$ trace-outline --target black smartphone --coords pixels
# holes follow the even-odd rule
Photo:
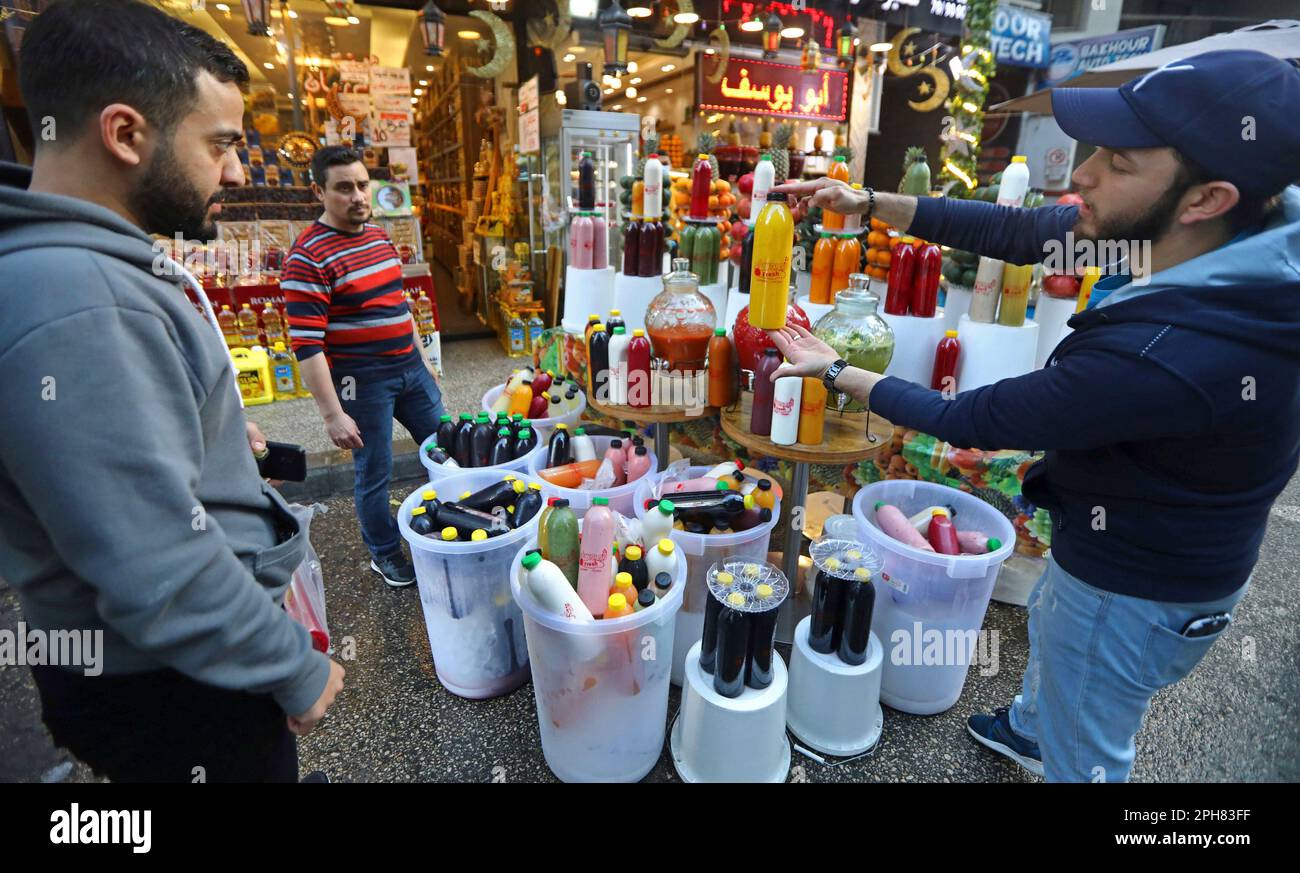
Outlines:
[[[1228,626],[1231,621],[1231,615],[1227,613],[1220,613],[1191,619],[1183,628],[1182,635],[1189,638],[1195,638],[1213,635]]]
[[[268,441],[265,455],[257,460],[259,474],[265,479],[300,482],[305,481],[307,470],[307,453],[302,445]]]

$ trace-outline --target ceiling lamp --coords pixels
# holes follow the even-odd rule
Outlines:
[[[441,56],[443,52],[446,16],[433,0],[429,0],[422,10],[419,17],[421,38],[427,56]],[[432,66],[428,66],[428,71],[432,72]]]
[[[629,13],[622,8],[619,0],[613,0],[610,6],[599,14],[598,23],[603,35],[605,55],[604,73],[621,73],[627,70],[628,60],[628,42],[633,23]]]
[[[675,23],[683,25],[689,25],[699,21],[700,17],[697,13],[691,12],[679,12],[674,15],[672,19]]]
[[[638,4],[628,8],[625,13],[632,18],[648,18],[653,14],[650,8],[639,3]]]
[[[763,30],[763,23],[755,17],[747,17],[738,25],[742,31],[751,32],[755,32]]]
[[[815,39],[809,39],[804,45],[801,56],[801,69],[805,72],[815,72],[821,67],[821,51],[820,46]]]
[[[764,57],[771,59],[777,56],[781,46],[782,32],[784,28],[783,23],[775,11],[771,11],[763,24],[763,35]]]
[[[242,5],[245,17],[248,23],[248,34],[256,36],[265,36],[270,34],[268,19],[270,0],[242,0]]]

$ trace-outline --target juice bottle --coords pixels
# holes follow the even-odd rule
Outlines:
[[[706,219],[709,214],[709,200],[712,188],[712,169],[706,154],[698,154],[693,169],[690,208],[690,217],[696,219]]]
[[[513,460],[513,451],[514,441],[509,428],[500,428],[490,450],[488,462],[492,466],[506,463]]]
[[[911,315],[919,317],[929,318],[935,316],[937,305],[937,293],[942,267],[942,253],[939,245],[929,244],[921,248],[918,256],[911,300]]]
[[[640,211],[644,200],[644,182],[641,180],[636,180],[633,185],[631,201],[631,216],[636,219],[644,217],[643,212]]]
[[[245,303],[238,315],[238,328],[240,345],[247,347],[258,346],[260,342],[258,318],[256,312],[252,310],[250,304]]]
[[[602,618],[611,619],[620,617],[631,614],[634,610],[623,593],[616,593],[609,595],[605,609]]]
[[[588,608],[569,585],[560,567],[541,554],[533,552],[525,556],[521,561],[525,574],[527,588],[541,605],[549,611],[572,621],[585,622],[594,620]]]
[[[476,467],[488,466],[496,432],[493,427],[487,413],[479,413],[476,418],[474,427],[471,437],[471,451],[472,465]]]
[[[588,346],[588,393],[600,403],[611,403],[609,383],[609,336],[603,324],[598,323],[591,333]]]
[[[856,567],[854,571],[854,577],[846,582],[842,612],[842,630],[837,652],[840,659],[849,665],[859,665],[865,662],[869,645],[871,623],[874,609],[875,591],[872,583],[870,571],[864,567]]]
[[[660,275],[662,263],[659,255],[662,238],[661,224],[647,218],[640,225],[638,245],[638,265],[636,275],[644,277],[654,277]]]
[[[568,431],[568,425],[562,422],[557,424],[548,442],[547,458],[546,467],[549,468],[562,466],[572,462],[571,449],[571,437]]]
[[[437,445],[448,452],[455,446],[455,435],[456,427],[455,422],[451,415],[447,414],[443,414],[435,433]]]
[[[692,254],[691,270],[699,279],[700,286],[716,284],[720,249],[720,234],[716,227],[710,225],[697,227]]]
[[[605,451],[604,460],[610,461],[614,474],[614,486],[626,484],[626,465],[627,457],[621,440],[615,439]]]
[[[771,418],[770,438],[773,443],[784,445],[793,445],[798,439],[803,378],[788,376],[777,379],[774,387]]]
[[[938,554],[955,555],[960,554],[960,547],[955,528],[951,521],[943,510],[934,510],[927,537],[930,544]]]
[[[685,259],[689,262],[693,256],[694,244],[698,228],[697,226],[689,223],[684,225],[679,235],[678,246],[678,250],[674,261],[679,258]]]
[[[811,275],[810,302],[820,304],[829,304],[831,300],[831,282],[836,244],[829,233],[823,232],[814,247]]]
[[[571,447],[572,460],[578,462],[596,460],[596,456],[593,441],[584,428],[579,427],[574,432]]]
[[[836,156],[833,161],[827,173],[828,178],[848,183],[850,175],[845,156]],[[844,215],[828,209],[824,209],[822,225],[825,230],[840,230],[844,228]]]
[[[539,470],[538,477],[554,485],[564,488],[578,488],[584,480],[594,478],[600,465],[599,459],[577,461],[558,467]]]
[[[641,199],[637,198],[635,187],[633,194],[633,209],[640,205],[643,217],[648,221],[658,221],[664,212],[662,183],[663,167],[656,152],[648,156],[645,166],[644,175],[644,182]]]
[[[441,447],[452,454],[457,464],[461,467],[472,467],[472,436],[474,429],[474,419],[467,413],[462,413],[456,428],[454,445]]]
[[[616,405],[627,404],[627,351],[630,340],[625,327],[620,326],[614,328],[608,346],[609,385],[610,403]]]
[[[626,467],[626,481],[630,483],[643,477],[651,468],[651,462],[648,455],[648,449],[644,446],[636,446],[628,457]]]
[[[591,151],[582,151],[578,167],[579,173],[578,210],[591,211],[595,209],[596,191],[595,166]]]
[[[791,253],[793,242],[793,222],[785,193],[770,192],[752,234],[755,238],[750,291],[750,304],[749,319],[752,326],[762,329],[771,330],[783,328],[786,323],[790,277]]]
[[[639,276],[639,254],[640,224],[635,221],[629,221],[623,237],[623,262],[622,273],[627,276]],[[588,334],[591,330],[589,325]],[[598,315],[593,317],[598,319]]]
[[[766,348],[755,369],[750,428],[752,434],[768,437],[771,433],[774,386],[769,377],[781,366],[781,356],[775,348]]]
[[[432,302],[423,290],[414,301],[414,313],[416,317],[417,326],[422,336],[436,332],[436,326]]]
[[[999,305],[998,322],[1003,325],[1016,327],[1024,325],[1027,306],[1029,286],[1032,280],[1033,264],[1021,265],[1005,264],[1002,276],[1001,300]]]
[[[591,217],[592,235],[592,269],[602,270],[608,267],[608,229],[606,221],[603,216],[596,214]]]
[[[823,442],[825,404],[828,392],[820,378],[804,377],[799,411],[798,442],[807,445],[819,445]]]
[[[729,406],[734,402],[736,395],[735,357],[731,342],[727,336],[726,327],[715,328],[714,336],[710,339],[708,349],[708,370],[709,376],[708,405],[720,409]]]
[[[628,572],[618,572],[616,576],[615,583],[610,593],[615,593],[622,594],[626,599],[630,603],[635,601],[637,594],[637,590],[634,584],[632,575]]]
[[[885,312],[892,315],[907,315],[911,304],[916,267],[917,254],[913,246],[901,242],[893,249],[887,284],[887,292],[885,304]]]
[[[596,497],[583,520],[583,528],[579,552],[578,591],[582,600],[595,615],[603,615],[606,608],[611,568],[611,551],[615,534],[615,519],[608,505],[608,498]]]
[[[845,289],[849,286],[849,276],[858,272],[861,256],[861,245],[857,237],[843,237],[836,242],[833,263],[829,298],[826,302],[833,303],[838,292]]]
[[[279,400],[293,399],[296,395],[295,374],[296,369],[293,355],[286,351],[284,342],[276,340],[270,355],[274,399]]]
[[[593,269],[594,228],[590,215],[580,213],[573,221],[569,230],[571,238],[571,258],[570,265],[578,269]]]
[[[237,317],[231,310],[229,305],[223,305],[217,319],[228,346],[232,348],[241,346]]]
[[[628,388],[627,405],[636,408],[648,408],[651,404],[651,346],[642,329],[635,329],[628,345],[628,364],[627,368]]]
[[[774,185],[775,177],[774,166],[770,154],[762,154],[754,171],[754,178],[751,192],[751,213],[749,217],[751,221],[756,217],[754,212],[752,204],[763,204],[766,200],[766,196]]]
[[[1002,261],[982,256],[979,260],[975,280],[972,286],[972,296],[968,314],[971,320],[983,323],[994,323],[998,304],[1001,295],[1002,275],[1005,266]]]
[[[1006,169],[1002,173],[997,200],[997,205],[1018,208],[1022,206],[1027,192],[1030,178],[1026,157],[1022,155],[1015,155]]]
[[[527,415],[529,411],[533,397],[531,386],[531,381],[522,383],[518,386],[513,391],[508,409],[509,414]]]
[[[621,316],[621,311],[618,309],[610,309],[608,319],[604,322],[612,337],[613,332],[620,327],[626,327],[625,321]]]
[[[545,556],[559,567],[571,587],[576,591],[578,587],[580,544],[578,520],[567,499],[559,498],[556,502],[545,520],[546,528],[546,546],[544,550]]]
[[[748,305],[748,296],[752,279],[752,269],[754,234],[751,232],[746,234],[742,244],[741,262],[739,268],[738,291],[746,296],[744,305]]]
[[[1076,313],[1084,311],[1088,306],[1094,286],[1101,276],[1100,267],[1086,267],[1085,271],[1080,287],[1080,291],[1076,308]]]
[[[950,330],[945,332],[945,336],[937,345],[931,383],[931,390],[946,390],[954,393],[956,389],[955,373],[960,352],[960,345],[957,331]]]

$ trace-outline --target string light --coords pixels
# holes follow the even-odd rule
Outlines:
[[[944,162],[944,168],[950,173],[965,183],[968,189],[973,189],[978,186],[975,181],[958,167],[950,160]]]

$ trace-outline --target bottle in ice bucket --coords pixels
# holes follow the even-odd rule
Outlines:
[[[774,192],[768,194],[767,201],[759,215],[753,233],[755,238],[751,269],[749,320],[752,326],[768,330],[785,328],[790,278],[791,254],[793,243],[793,222],[786,194]]]

